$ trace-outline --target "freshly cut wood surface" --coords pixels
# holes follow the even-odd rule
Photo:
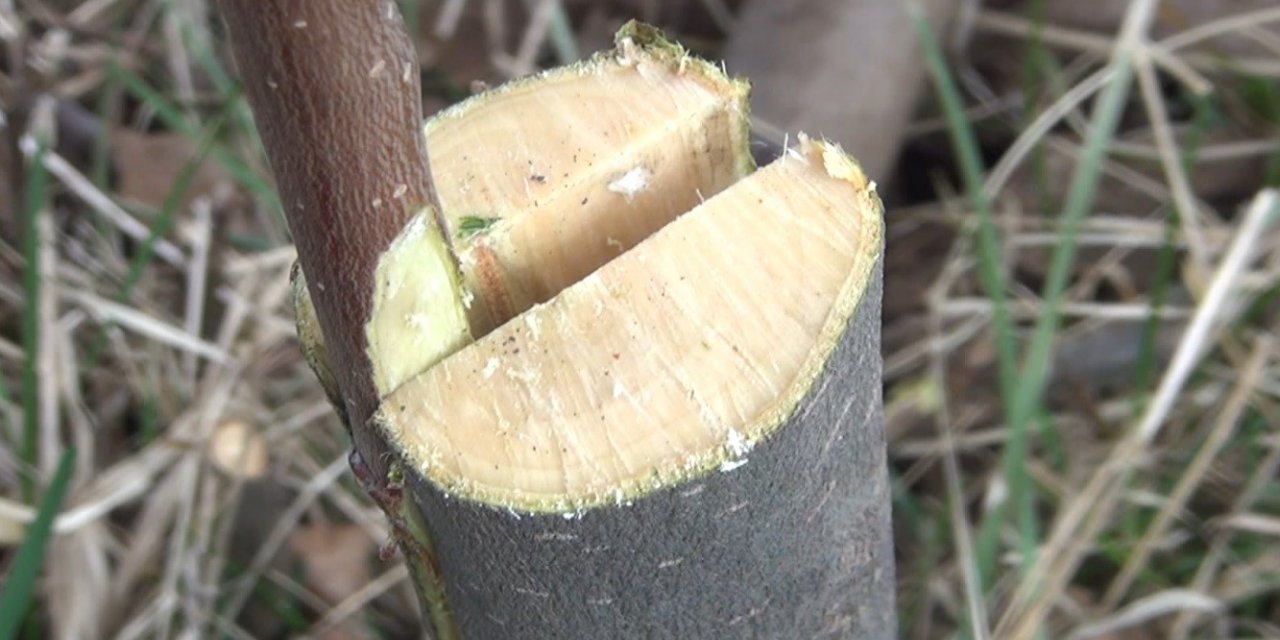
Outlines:
[[[424,210],[411,219],[377,263],[372,313],[365,329],[374,383],[381,397],[458,348],[582,278],[753,169],[748,143],[747,83],[727,78],[718,67],[692,57],[648,26],[630,25],[619,32],[617,48],[570,67],[560,68],[482,93],[434,117],[423,127],[434,158],[433,173],[441,209],[439,219],[457,256],[457,265],[432,230],[436,211]],[[299,329],[309,361],[333,399],[338,396],[304,276],[294,286]],[[376,199],[374,209],[392,206],[391,200]]]
[[[467,289],[477,296],[470,312],[474,333],[482,334],[589,274],[678,216],[737,181],[753,169],[748,148],[747,83],[728,79],[718,68],[690,56],[649,28],[635,27],[620,33],[617,48],[574,66],[561,68],[485,92],[434,117],[425,127],[444,218],[458,251]]]
[[[607,502],[621,502],[717,467],[731,467],[746,457],[751,447],[785,420],[812,383],[859,300],[880,252],[881,227],[875,190],[854,162],[832,145],[806,140],[782,158],[703,204],[579,282],[411,380],[385,399],[378,419],[417,471],[449,493],[517,510],[565,512]]]
[[[367,348],[376,390],[382,398],[402,383],[471,341],[473,335],[465,308],[466,292],[462,287],[456,263],[444,238],[437,229],[432,210],[428,209],[413,217],[380,257],[374,272],[375,283],[371,315],[365,327]]]

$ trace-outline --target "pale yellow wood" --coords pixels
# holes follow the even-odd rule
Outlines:
[[[640,493],[717,466],[731,467],[783,420],[810,385],[859,299],[881,249],[880,207],[873,189],[856,165],[836,148],[804,139],[799,148],[699,206],[576,284],[407,382],[385,400],[379,418],[412,464],[446,491],[507,507],[535,511],[564,511],[606,501],[624,501]]]
[[[476,333],[480,335],[582,278],[688,210],[737,181],[752,169],[748,145],[747,84],[727,78],[720,70],[663,41],[639,46],[624,38],[616,50],[579,65],[558,69],[487,92],[432,119],[425,127],[444,218],[453,235],[467,289],[476,296],[470,317]],[[468,236],[462,229],[481,220],[493,222],[482,232]]]

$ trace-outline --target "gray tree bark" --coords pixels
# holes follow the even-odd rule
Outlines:
[[[880,336],[881,272],[877,266],[861,302],[820,375],[783,426],[750,452],[750,463],[729,472],[718,472],[639,498],[631,506],[595,508],[569,519],[558,515],[519,515],[449,498],[428,483],[413,481],[410,492],[425,515],[458,627],[473,638],[836,638],[883,639],[895,637],[894,564],[882,416]]]

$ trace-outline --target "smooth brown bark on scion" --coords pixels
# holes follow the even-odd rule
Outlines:
[[[436,202],[421,125],[420,82],[416,57],[395,3],[385,0],[221,0],[236,63],[274,173],[289,226],[337,375],[357,450],[379,477],[386,477],[386,446],[374,431],[363,427],[379,400],[372,381],[364,331],[373,295],[373,271],[379,256],[414,213]]]

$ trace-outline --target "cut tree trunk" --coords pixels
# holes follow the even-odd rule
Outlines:
[[[412,494],[426,516],[459,627],[481,638],[616,637],[893,637],[893,568],[880,406],[878,211],[863,184],[832,178],[818,143],[805,143],[800,150],[724,191],[554,298],[423,373],[385,398],[380,417],[404,456]]]
[[[412,108],[380,82],[385,68],[402,69],[403,41],[382,2],[224,0],[231,39],[299,247],[298,315],[307,356],[354,434],[353,468],[388,516],[438,638],[819,637],[893,637],[893,564],[880,399],[879,321],[883,232],[875,185],[838,146],[801,137],[778,161],[751,173],[744,86],[638,24],[623,28],[615,51],[489,92],[442,114],[425,127],[439,198],[408,163],[427,161]],[[417,99],[416,75],[395,73],[401,91]]]

